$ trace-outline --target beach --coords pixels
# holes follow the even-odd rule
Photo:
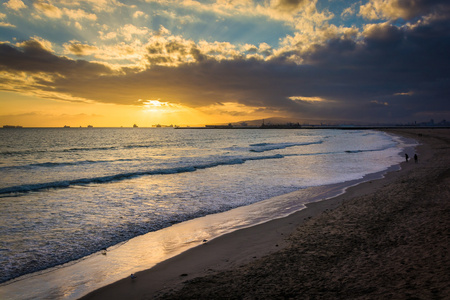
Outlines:
[[[448,251],[450,231],[450,154],[450,129],[406,129],[387,131],[391,133],[415,139],[422,144],[417,147],[418,163],[414,163],[413,153],[409,153],[410,161],[401,164],[401,170],[390,172],[382,179],[369,181],[349,188],[345,193],[335,198],[309,204],[307,208],[285,217],[233,232],[211,240],[159,264],[148,270],[136,273],[136,279],[126,278],[88,294],[81,299],[278,299],[282,298],[313,299],[364,299],[445,299],[450,293],[450,261]]]

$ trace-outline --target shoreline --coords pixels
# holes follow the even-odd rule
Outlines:
[[[413,138],[423,143],[415,148],[420,157],[420,163],[416,165],[413,161],[401,163],[401,170],[390,172],[384,175],[384,178],[366,182],[350,187],[342,194],[333,198],[308,204],[306,209],[294,213],[286,217],[229,233],[214,239],[204,244],[191,249],[163,262],[148,270],[137,272],[137,279],[126,278],[107,286],[94,291],[80,299],[120,299],[124,298],[133,299],[158,298],[165,294],[174,292],[186,286],[185,282],[193,279],[215,274],[228,270],[237,269],[244,265],[255,263],[265,256],[277,256],[279,251],[290,247],[289,236],[310,221],[310,219],[325,215],[341,207],[341,204],[351,198],[360,198],[366,195],[373,194],[406,175],[413,170],[427,162],[432,158],[432,148],[419,133],[426,130],[386,130],[386,132],[404,136],[408,138]],[[178,293],[188,293],[183,290]],[[447,135],[449,130],[444,130]]]

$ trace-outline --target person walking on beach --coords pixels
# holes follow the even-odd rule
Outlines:
[[[415,163],[418,163],[418,158],[417,154],[414,154],[414,159]]]
[[[405,158],[407,163],[408,161],[409,157],[407,153],[405,153]]]

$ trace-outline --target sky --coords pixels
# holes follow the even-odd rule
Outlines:
[[[405,123],[450,120],[450,0],[205,0],[57,0],[2,0],[0,4],[0,125],[18,125],[34,127],[84,126],[151,126],[155,124],[194,125],[225,123],[274,117],[283,117],[310,123],[351,123],[364,124]]]

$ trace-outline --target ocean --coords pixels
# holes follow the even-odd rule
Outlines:
[[[241,129],[107,128],[18,128],[0,129],[0,299],[30,299],[53,295],[52,298],[74,299],[95,288],[118,279],[129,273],[152,265],[197,244],[201,240],[288,214],[303,208],[306,202],[321,200],[305,191],[333,185],[339,185],[338,194],[346,187],[372,174],[380,174],[403,161],[404,149],[415,143],[382,132],[369,130]],[[94,280],[81,279],[77,282],[71,275],[87,261]],[[130,257],[140,245],[152,250],[153,260],[147,261],[138,253],[139,259]],[[63,272],[67,278],[51,282],[56,272]],[[306,192],[301,196],[281,198],[299,191]]]

